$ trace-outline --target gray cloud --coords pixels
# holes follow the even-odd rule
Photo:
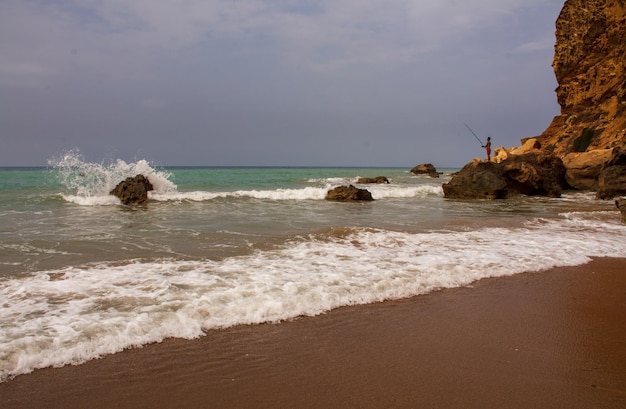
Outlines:
[[[93,161],[116,154],[129,161],[140,155],[164,165],[308,165],[407,166],[427,161],[443,166],[459,166],[483,153],[461,124],[469,121],[478,132],[491,135],[496,145],[518,145],[520,138],[539,134],[558,111],[551,63],[554,40],[554,23],[563,1],[527,0],[368,1],[352,0],[314,1],[301,0],[127,1],[32,1],[6,0],[0,3],[0,104],[0,125],[5,148],[0,151],[0,166],[45,164],[48,158],[62,149],[78,148]]]

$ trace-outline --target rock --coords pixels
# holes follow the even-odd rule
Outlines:
[[[384,176],[376,176],[378,177],[370,178],[359,178],[356,183],[363,184],[388,184],[390,183],[388,179]]]
[[[502,174],[506,181],[509,191],[527,195],[537,195],[553,197],[560,197],[562,190],[568,187],[565,177],[566,170],[562,160],[554,155],[540,151],[535,151],[521,155],[513,155],[499,165],[504,169]]]
[[[621,214],[621,220],[623,224],[626,224],[626,198],[621,198],[617,200],[615,200],[616,207],[620,210]]]
[[[468,164],[447,183],[442,185],[445,198],[468,199],[504,199],[520,194],[559,197],[563,189],[567,187],[565,179],[565,168],[560,158],[545,152],[536,151],[521,155],[512,155],[501,163],[486,162],[476,159]]]
[[[566,0],[556,23],[556,40],[553,67],[558,84],[556,91],[558,103],[561,107],[561,114],[555,118],[539,139],[543,148],[552,152],[563,159],[568,153],[625,146],[626,142],[626,45],[626,3],[622,0]]]
[[[360,189],[352,185],[348,186],[340,186],[333,189],[327,192],[325,199],[332,201],[372,201],[373,199],[371,194],[368,190],[364,189]]]
[[[122,203],[126,205],[131,205],[144,203],[148,200],[148,196],[147,192],[153,190],[153,186],[145,176],[140,174],[134,177],[128,177],[117,185],[110,193],[111,194],[119,198]]]
[[[566,168],[566,180],[571,187],[581,190],[596,190],[598,186],[598,178],[601,171],[611,159],[613,155],[613,149],[604,149],[600,150],[593,150],[588,152],[578,153],[570,153],[563,158],[563,162]]]
[[[598,188],[596,194],[597,199],[609,200],[622,195],[626,195],[626,166],[610,166],[603,169],[598,179]]]
[[[508,153],[511,155],[519,155],[532,152],[536,150],[541,149],[541,143],[537,140],[539,139],[535,137],[533,138],[522,139],[522,146],[510,149]]]
[[[411,173],[418,175],[424,174],[429,175],[429,176],[438,178],[441,173],[437,171],[435,167],[431,164],[420,164],[411,169]]]
[[[478,158],[466,165],[457,173],[452,178],[448,183],[442,185],[445,198],[462,199],[503,199],[508,197],[507,184],[498,171],[498,165],[492,162],[483,162]]]
[[[558,84],[556,95],[562,111],[539,137],[523,139],[521,147],[506,149],[502,148],[494,150],[493,161],[499,164],[509,163],[517,157],[542,152],[560,158],[565,168],[565,183],[561,183],[560,165],[546,162],[533,170],[527,166],[525,159],[507,172],[497,173],[506,180],[508,194],[545,191],[549,196],[558,196],[561,189],[569,187],[581,190],[596,190],[598,198],[608,199],[625,191],[624,161],[616,157],[615,152],[626,146],[626,56],[626,0],[566,0],[556,23],[556,40],[553,67]],[[555,164],[560,172],[553,177],[542,171],[536,175],[532,174],[546,167],[550,169]]]
[[[606,166],[602,169],[598,178],[596,198],[606,200],[622,195],[626,195],[626,148],[612,150],[613,154],[611,158],[606,164]]]

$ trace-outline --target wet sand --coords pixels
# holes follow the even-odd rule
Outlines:
[[[626,408],[626,259],[596,259],[587,265],[483,280],[467,288],[444,290],[412,299],[339,309],[317,317],[305,317],[289,322],[209,331],[206,336],[195,340],[170,339],[162,343],[125,351],[80,365],[39,370],[0,384],[0,407],[5,408],[415,408]]]

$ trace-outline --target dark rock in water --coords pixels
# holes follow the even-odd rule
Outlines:
[[[126,205],[140,204],[145,202],[148,200],[148,196],[147,192],[153,190],[153,186],[144,175],[138,175],[134,177],[129,177],[117,185],[110,193],[111,194],[119,198],[122,203]]]
[[[620,210],[621,214],[621,220],[623,224],[626,224],[626,198],[621,198],[617,200],[615,200],[616,207]]]
[[[356,183],[363,184],[388,184],[390,183],[387,177],[383,176],[376,176],[378,177],[370,178],[359,178]]]
[[[437,172],[436,168],[431,164],[421,164],[416,166],[410,171],[410,172],[417,175],[425,174],[430,176],[433,177],[440,177],[438,176],[442,173],[441,172]]]
[[[340,186],[331,190],[327,192],[325,199],[332,201],[372,201],[373,199],[371,194],[368,190],[364,189],[360,189],[352,185],[348,186]]]
[[[447,183],[442,185],[444,192],[445,198],[464,199],[503,199],[508,196],[507,185],[504,179],[500,174],[495,163],[491,162],[483,162],[477,159],[467,164]]]
[[[477,159],[468,164],[452,178],[450,182],[442,185],[446,198],[467,199],[503,199],[520,194],[559,197],[563,189],[567,187],[565,179],[565,167],[561,159],[549,153],[539,151],[518,155],[512,155],[501,163],[483,162]]]

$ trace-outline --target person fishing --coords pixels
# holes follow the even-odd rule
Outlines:
[[[489,137],[487,137],[487,141],[485,145],[482,145],[482,147],[486,148],[486,150],[488,162],[490,161],[491,149],[491,138]]]
[[[481,142],[481,147],[486,148],[487,155],[487,159],[488,163],[490,161],[491,151],[491,138],[487,136],[487,140],[486,144],[483,144],[482,142],[475,132],[466,124],[464,124],[465,126],[472,134],[478,141],[480,144]]]

